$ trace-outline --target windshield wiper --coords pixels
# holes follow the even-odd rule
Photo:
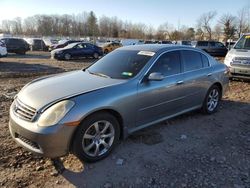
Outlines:
[[[102,73],[97,73],[91,72],[88,70],[87,70],[90,74],[99,76],[107,78],[111,78],[111,77]]]

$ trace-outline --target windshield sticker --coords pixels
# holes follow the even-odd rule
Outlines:
[[[137,53],[139,54],[138,55],[152,56],[154,56],[155,52],[147,51],[141,51]]]
[[[125,76],[130,76],[130,78],[133,74],[134,73],[128,72],[122,72],[122,75]]]
[[[245,36],[246,39],[249,39],[250,37],[250,35]]]

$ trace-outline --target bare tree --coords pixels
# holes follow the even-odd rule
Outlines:
[[[212,38],[212,32],[211,23],[217,14],[217,12],[215,11],[212,11],[205,13],[201,15],[199,19],[197,21],[197,26],[198,26],[197,28],[201,29],[203,33],[207,33],[208,35],[208,39],[211,40]]]
[[[238,37],[240,37],[242,33],[246,32],[250,29],[248,24],[247,21],[249,19],[247,19],[249,8],[243,7],[245,8],[243,8],[239,10],[236,18],[237,20],[237,31]]]
[[[215,40],[219,41],[220,40],[223,33],[222,29],[221,24],[216,24],[213,30],[214,30],[213,35]]]
[[[3,20],[2,23],[2,28],[3,32],[10,33],[11,33],[11,20]]]
[[[222,15],[219,21],[219,23],[221,23],[223,27],[224,33],[224,40],[227,41],[229,39],[233,39],[236,31],[236,25],[235,21],[236,19],[233,15],[229,14],[225,14],[223,15]]]

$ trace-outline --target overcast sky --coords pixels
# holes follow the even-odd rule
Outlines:
[[[236,15],[239,10],[244,7],[250,8],[250,0],[174,0],[0,0],[0,21],[7,19],[12,19],[16,17],[20,17],[23,18],[37,14],[77,14],[86,11],[94,11],[97,17],[104,15],[109,17],[116,16],[120,19],[130,21],[134,23],[144,23],[148,25],[151,25],[156,28],[161,24],[167,21],[167,22],[172,24],[176,27],[183,25],[191,26],[195,26],[198,17],[203,13],[214,10],[217,11],[217,20],[222,14],[229,13]]]

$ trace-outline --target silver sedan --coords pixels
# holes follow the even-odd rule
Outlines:
[[[189,47],[181,46],[152,44],[154,45],[137,45],[119,48],[101,59],[87,69],[69,72],[52,76],[42,77],[31,82],[22,88],[11,105],[9,126],[11,134],[16,142],[33,153],[40,154],[46,157],[55,158],[72,153],[82,160],[92,162],[102,159],[110,153],[119,140],[138,130],[176,116],[200,108],[205,114],[213,114],[217,109],[222,96],[228,86],[228,70],[226,66],[220,63],[203,51]]]

